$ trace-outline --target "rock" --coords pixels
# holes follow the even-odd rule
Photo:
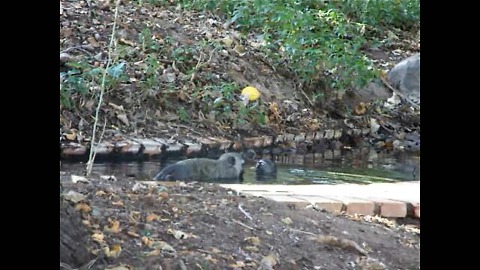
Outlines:
[[[413,101],[414,102],[420,104],[420,53],[419,53],[405,59],[396,65],[393,69],[389,71],[388,76],[388,80],[390,84]]]

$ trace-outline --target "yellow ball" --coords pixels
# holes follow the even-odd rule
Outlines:
[[[242,94],[243,96],[248,98],[249,101],[253,101],[257,100],[260,96],[260,93],[256,88],[249,86],[247,87],[246,87],[242,90]]]

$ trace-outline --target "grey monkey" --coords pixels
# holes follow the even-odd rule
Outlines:
[[[257,161],[255,168],[256,176],[256,180],[259,181],[263,181],[273,179],[275,179],[277,175],[277,169],[276,165],[272,160],[268,159],[261,159]]]
[[[218,159],[200,158],[194,158],[183,160],[167,166],[161,169],[153,179],[154,180],[164,180],[169,181],[184,180],[197,181],[208,180],[212,181],[233,180],[243,180],[243,176],[245,159],[255,158],[253,153],[249,151],[247,153],[243,154],[232,152],[222,154]]]

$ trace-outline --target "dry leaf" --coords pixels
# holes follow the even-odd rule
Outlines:
[[[246,266],[244,262],[242,261],[236,261],[236,263],[234,264],[230,264],[229,267],[234,268],[242,268]]]
[[[141,239],[143,244],[148,247],[151,248],[153,246],[154,240],[145,236],[144,235]]]
[[[71,175],[71,179],[73,183],[81,182],[88,183],[90,182],[86,177],[74,175]]]
[[[259,251],[258,247],[254,246],[246,246],[244,249],[248,251],[254,252],[258,252]]]
[[[129,236],[136,237],[140,237],[140,235],[133,231],[127,231],[127,233]]]
[[[94,47],[100,47],[100,45],[95,38],[90,36],[90,37],[87,38],[87,40],[91,46],[92,45]]]
[[[153,246],[157,249],[161,249],[163,253],[164,252],[171,253],[176,253],[176,251],[172,246],[167,243],[163,241],[158,241],[160,242],[155,242]]]
[[[71,131],[70,129],[70,133],[66,133],[64,134],[66,139],[70,141],[74,141],[75,140],[77,136],[77,132],[76,131],[72,129]]]
[[[120,106],[110,102],[107,104],[112,107],[116,110],[120,111],[124,111],[124,109],[123,105],[120,105]]]
[[[259,244],[261,243],[259,238],[257,237],[248,237],[243,240],[245,241],[255,246],[261,245]]]
[[[91,211],[91,209],[86,203],[82,202],[80,203],[78,203],[75,207],[75,209],[82,212],[87,213]]]
[[[293,222],[289,217],[285,217],[287,218],[282,219],[282,222],[287,225],[291,225]]]
[[[132,267],[128,266],[116,266],[118,267],[109,268],[105,268],[105,270],[129,270],[133,269]]]
[[[167,192],[163,192],[159,193],[159,199],[161,200],[165,200],[169,198],[169,193]]]
[[[92,234],[91,238],[93,238],[91,239],[101,244],[105,243],[104,242],[104,237],[103,233],[99,232],[100,233],[96,233]]]
[[[101,174],[100,179],[104,180],[113,181],[117,181],[116,177],[113,175],[102,175]]]
[[[109,248],[107,245],[104,249],[105,255],[110,258],[116,258],[120,255],[121,251],[122,250],[120,245],[118,244],[116,244],[111,247],[113,248]]]
[[[147,258],[149,256],[159,256],[160,254],[160,250],[156,249],[157,250],[153,250],[150,252],[146,253]]]
[[[188,235],[185,233],[181,231],[177,230],[168,229],[167,232],[167,233],[172,235],[177,239],[184,239],[188,238]]]
[[[155,214],[152,213],[150,214],[146,217],[146,221],[149,222],[151,222],[155,220],[158,220],[159,217]]]
[[[263,257],[260,263],[260,268],[258,269],[267,270],[272,270],[273,268],[277,263],[277,257],[273,254],[271,254],[267,256]]]
[[[99,196],[104,196],[108,194],[104,191],[102,190],[100,190],[96,192],[95,195],[101,197]]]
[[[123,206],[124,205],[123,201],[120,200],[116,202],[112,202],[112,205],[119,206]]]
[[[124,125],[129,126],[130,126],[128,118],[126,114],[118,114],[117,117]]]
[[[354,111],[356,115],[362,115],[366,113],[367,109],[367,107],[364,102],[360,102],[360,103],[356,105]]]
[[[111,222],[110,227],[106,226],[104,228],[105,231],[113,233],[117,233],[120,232],[120,225],[119,221],[115,220],[116,221]]]
[[[370,118],[370,130],[371,134],[374,134],[379,130],[380,126],[377,121],[376,119],[372,118]]]
[[[77,203],[86,199],[88,197],[80,193],[76,192],[76,191],[71,190],[64,194],[63,193],[63,198],[68,201],[70,201],[74,203]]]

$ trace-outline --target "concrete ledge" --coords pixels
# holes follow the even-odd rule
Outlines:
[[[379,215],[385,217],[411,217],[420,218],[420,189],[420,181],[414,182],[383,183],[364,185],[349,184],[329,185],[260,185],[222,184],[223,187],[235,190],[240,193],[263,197],[281,202],[294,202],[299,206],[304,206],[315,203],[326,210],[333,212],[343,210],[348,214]]]

